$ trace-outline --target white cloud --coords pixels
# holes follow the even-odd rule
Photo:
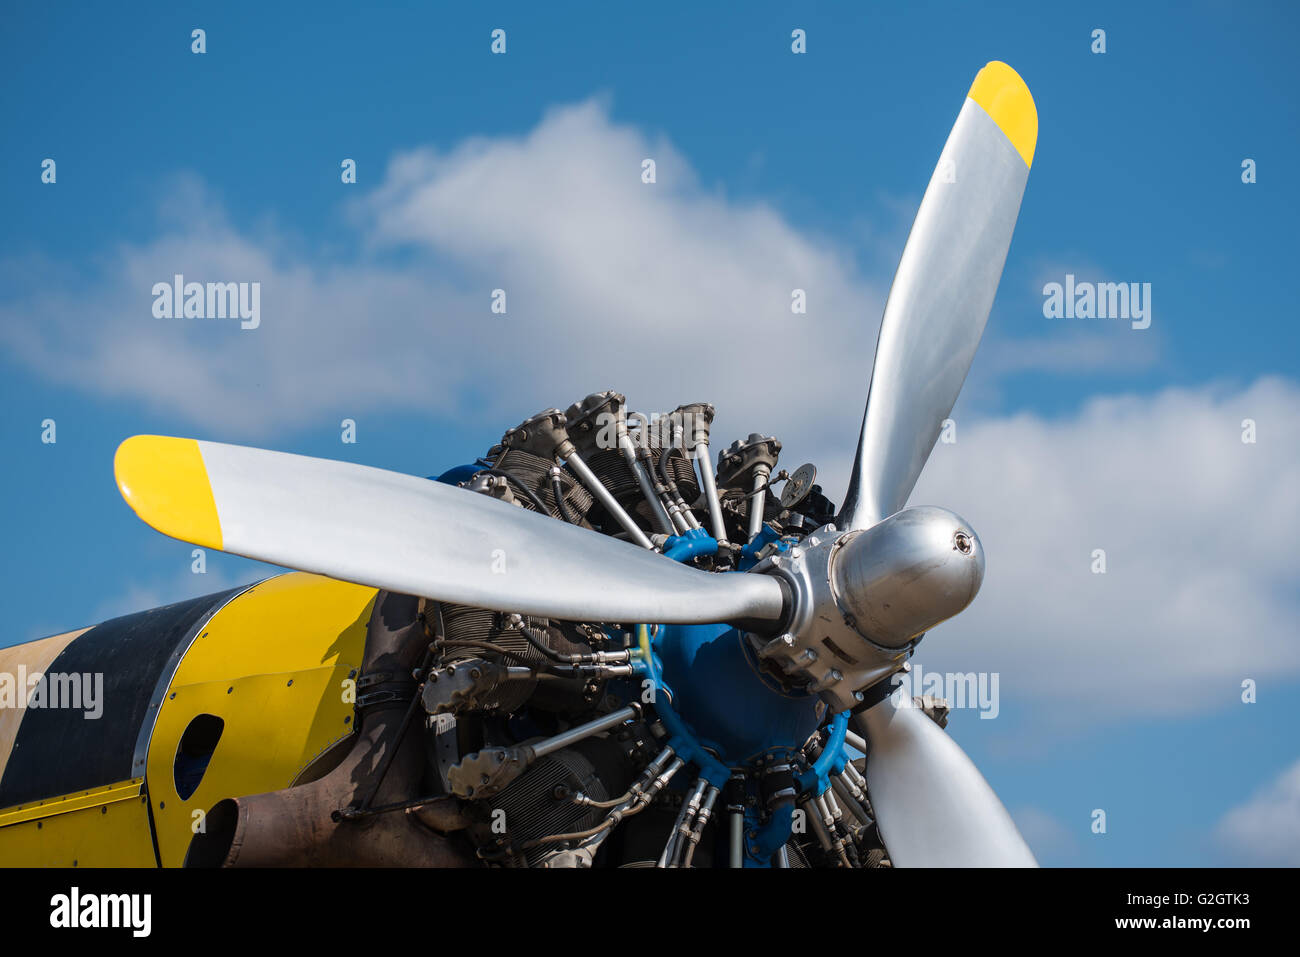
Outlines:
[[[937,447],[911,503],[945,505],[970,520],[986,547],[987,573],[981,594],[964,614],[935,630],[917,652],[927,669],[1000,671],[1002,700],[1049,698],[1059,703],[1052,711],[1068,722],[1118,720],[1135,713],[1171,715],[1224,708],[1238,703],[1242,679],[1300,674],[1300,644],[1295,641],[1300,557],[1294,546],[1300,531],[1300,388],[1288,381],[1266,378],[1241,391],[1170,389],[1152,397],[1094,398],[1075,416],[1052,420],[1026,415],[958,423],[958,442]],[[1247,417],[1257,420],[1258,443],[1242,444],[1240,423]],[[1093,549],[1105,549],[1107,572],[1092,573]]]
[[[283,251],[280,237],[253,239],[234,231],[209,201],[192,210],[184,225],[143,246],[123,246],[112,256],[101,283],[90,290],[62,291],[60,285],[33,295],[26,303],[0,311],[0,344],[55,381],[102,395],[137,399],[174,412],[209,429],[229,429],[238,434],[263,435],[285,425],[298,425],[340,406],[361,412],[386,403],[405,406],[446,402],[450,391],[432,369],[433,335],[426,332],[415,348],[401,349],[401,343],[429,325],[428,303],[437,300],[437,282],[377,265],[313,265]],[[261,327],[241,332],[238,322],[158,319],[152,315],[152,287],[179,272],[189,281],[261,282]]]
[[[335,413],[406,408],[507,426],[539,409],[611,387],[627,393],[634,406],[650,411],[704,398],[718,405],[725,441],[757,429],[838,437],[843,456],[857,428],[883,296],[879,287],[858,277],[846,253],[805,234],[765,204],[732,202],[703,188],[673,146],[612,122],[598,100],[553,110],[523,137],[471,140],[445,154],[425,149],[396,157],[379,187],[349,208],[364,250],[357,262],[325,262],[282,234],[245,235],[231,228],[213,204],[187,187],[171,212],[183,225],[148,244],[119,249],[97,288],[76,293],[40,292],[1,314],[0,344],[53,379],[103,394],[139,398],[226,433],[256,437]],[[155,319],[150,288],[178,272],[193,280],[262,282],[262,323],[257,330],[239,331],[234,323]],[[490,313],[490,294],[497,287],[507,291],[508,315]],[[808,315],[791,315],[791,290],[808,290]],[[641,183],[641,161],[657,160],[657,183]]]
[[[1121,372],[1149,367],[1158,359],[1160,343],[1156,336],[1137,334],[1124,325],[1110,325],[1087,331],[1070,330],[1062,332],[1059,327],[1051,328],[1050,335],[1031,338],[998,339],[985,343],[971,374],[982,380],[996,379],[1008,374],[1029,371],[1072,373],[1104,371]]]
[[[1216,827],[1215,837],[1230,858],[1254,865],[1300,867],[1300,761],[1297,761],[1245,803],[1227,812]]]

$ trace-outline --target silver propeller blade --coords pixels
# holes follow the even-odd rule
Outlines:
[[[882,322],[860,439],[849,487],[838,524],[849,529],[868,527],[904,507],[962,386],[986,324],[1011,241],[1036,142],[1037,116],[1032,97],[1020,77],[1007,65],[993,61],[980,71],[960,112],[923,199],[893,281]]]
[[[476,493],[424,479],[355,464],[182,438],[137,436],[124,441],[115,457],[115,474],[122,495],[141,519],[164,534],[205,547],[391,591],[490,608],[571,620],[617,622],[702,623],[780,618],[784,596],[775,579],[755,574],[714,574],[689,568],[641,548]]]
[[[881,836],[895,867],[1034,867],[1038,864],[1002,803],[971,760],[953,740],[907,698],[893,695],[855,717],[854,722],[868,742],[867,786]]]

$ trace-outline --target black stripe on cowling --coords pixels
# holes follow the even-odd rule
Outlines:
[[[0,808],[82,791],[130,779],[137,740],[146,721],[152,724],[157,715],[149,706],[164,667],[175,666],[172,657],[242,587],[112,619],[93,627],[69,643],[45,671],[52,675],[91,675],[102,674],[101,717],[89,720],[84,708],[28,708],[23,716],[0,786]]]

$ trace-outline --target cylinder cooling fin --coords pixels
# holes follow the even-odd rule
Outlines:
[[[842,804],[835,803],[827,776],[854,773],[832,769],[821,755],[840,746],[810,710],[806,721],[796,715],[816,700],[783,673],[782,694],[793,694],[791,718],[776,729],[824,727],[807,742],[742,760],[726,793],[700,774],[724,755],[709,743],[679,754],[670,745],[687,727],[668,702],[645,692],[663,673],[640,668],[655,643],[640,644],[634,623],[565,622],[425,599],[420,607],[431,659],[422,686],[432,781],[464,804],[480,861],[510,867],[736,867],[734,831],[750,835],[740,859],[755,863],[753,846],[767,844],[772,867],[865,866],[871,858],[873,826],[860,780],[842,786]],[[744,566],[792,546],[835,513],[805,465],[792,477],[777,470],[781,441],[756,432],[724,449],[715,472],[707,449],[714,409],[703,403],[686,404],[665,415],[630,414],[621,392],[593,392],[564,411],[546,409],[507,431],[460,484],[513,506],[647,546],[712,572]],[[714,630],[742,662],[749,642]],[[686,714],[716,726],[720,710],[694,708]],[[795,815],[816,814],[812,828],[789,834]],[[742,751],[753,725],[723,739]],[[804,805],[809,780],[826,792]],[[708,692],[678,679],[693,700]]]

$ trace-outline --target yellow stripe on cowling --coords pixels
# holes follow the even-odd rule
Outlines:
[[[1036,108],[1028,87],[1014,69],[999,61],[991,61],[979,72],[968,94],[996,123],[1022,157],[1028,166],[1032,166],[1038,128]]]
[[[169,536],[204,547],[223,549],[223,539],[217,510],[207,472],[197,440],[147,435],[130,437],[120,445],[114,459],[115,477],[122,496],[140,518],[155,529]]]

